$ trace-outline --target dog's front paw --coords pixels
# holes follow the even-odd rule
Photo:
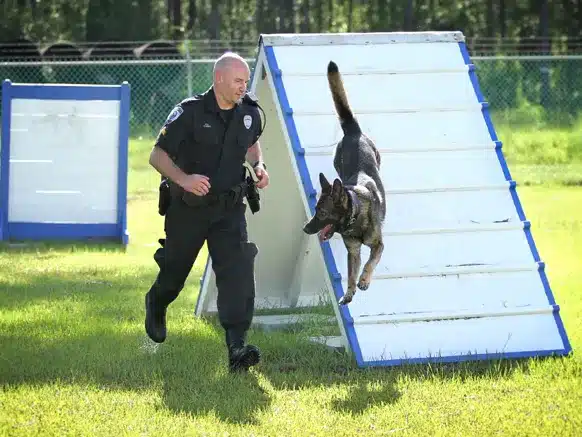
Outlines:
[[[354,292],[347,291],[339,300],[338,303],[340,305],[345,305],[349,304],[352,300],[354,293]]]
[[[365,274],[362,274],[358,281],[357,286],[360,290],[367,290],[369,287],[371,280],[370,276]]]

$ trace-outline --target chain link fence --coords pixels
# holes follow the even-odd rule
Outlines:
[[[52,56],[25,62],[17,60],[4,61],[0,58],[0,80],[8,79],[16,83],[118,84],[127,80],[131,85],[131,135],[148,137],[156,134],[172,107],[181,100],[191,95],[205,91],[211,85],[214,57],[196,58],[174,54],[151,53],[147,56],[132,51],[125,54],[118,51],[110,51],[106,59],[87,60],[85,55],[64,57]],[[494,116],[521,124],[531,122],[531,107],[537,108],[536,113],[557,120],[573,119],[579,115],[582,109],[582,55],[560,56],[474,56],[473,60],[485,99],[490,103]],[[254,55],[245,53],[252,69],[254,65]]]
[[[539,55],[523,56],[476,56],[472,58],[483,94],[490,105],[491,110],[499,119],[515,124],[534,124],[540,121],[552,124],[568,124],[578,119],[582,112],[582,55]]]

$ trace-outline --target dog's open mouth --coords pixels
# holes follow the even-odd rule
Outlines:
[[[319,232],[319,240],[323,242],[329,240],[333,235],[335,231],[335,228],[333,224],[327,224],[329,225],[325,225],[323,229]]]

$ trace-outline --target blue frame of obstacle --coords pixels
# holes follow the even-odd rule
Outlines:
[[[527,351],[507,353],[474,354],[447,356],[440,356],[410,359],[398,359],[379,361],[364,361],[349,309],[345,306],[340,307],[343,325],[352,351],[359,367],[390,366],[397,366],[407,364],[416,364],[456,362],[480,360],[510,359],[556,355],[560,356],[568,355],[572,349],[562,321],[546,275],[544,270],[545,265],[541,260],[529,228],[525,226],[524,231],[532,253],[533,260],[539,264],[539,274],[547,296],[549,304],[555,306],[554,319],[563,344],[562,348],[557,350]],[[282,73],[280,69],[272,46],[264,45],[265,61],[272,75],[277,99],[282,112],[302,181],[305,194],[312,214],[315,212],[316,196],[316,191],[312,184],[300,139],[297,132],[293,118],[293,111],[289,104],[282,78]],[[485,100],[479,86],[478,80],[466,46],[464,42],[459,42],[459,48],[464,61],[469,67],[469,76],[475,92],[475,97],[482,106],[482,113],[492,139],[497,144],[496,151],[500,165],[506,180],[511,183],[509,187],[514,204],[521,220],[525,221],[525,215],[516,191],[516,183],[512,179],[491,119],[488,110],[488,104]],[[337,301],[343,294],[341,276],[337,268],[329,243],[322,243],[323,255]]]
[[[126,245],[129,239],[127,229],[127,187],[130,98],[130,87],[127,81],[119,85],[66,85],[38,84],[14,84],[9,80],[4,80],[2,87],[2,129],[0,161],[0,241],[9,240],[78,240],[91,238],[100,239],[115,239]],[[117,223],[38,223],[10,222],[8,214],[9,198],[11,101],[18,98],[23,99],[66,100],[107,100],[120,102],[118,152]]]

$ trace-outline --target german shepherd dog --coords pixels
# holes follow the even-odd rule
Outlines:
[[[342,79],[337,65],[332,61],[328,63],[327,74],[330,89],[335,107],[343,133],[343,137],[336,146],[333,163],[339,177],[330,184],[323,173],[319,174],[321,193],[315,208],[315,214],[304,226],[303,231],[308,234],[319,233],[320,241],[328,241],[336,231],[342,236],[347,251],[348,281],[347,291],[338,302],[341,306],[350,303],[356,292],[356,278],[359,273],[361,262],[361,244],[370,247],[370,256],[357,283],[359,290],[367,290],[370,284],[373,272],[381,258],[384,248],[382,234],[382,228],[386,211],[384,188],[379,174],[380,164],[380,155],[373,141],[363,133],[349,105]]]

